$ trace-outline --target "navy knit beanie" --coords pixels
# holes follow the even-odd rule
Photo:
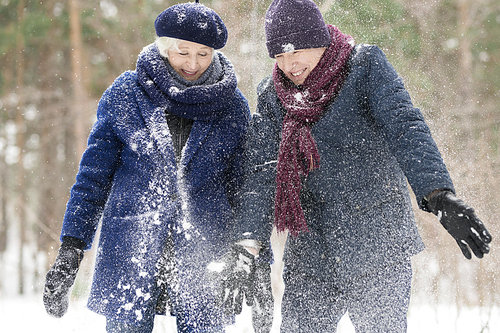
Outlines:
[[[211,9],[198,3],[182,3],[170,7],[163,11],[155,20],[155,29],[158,37],[169,37],[193,42],[205,45],[217,49],[224,47],[228,36],[226,27],[221,18]]]
[[[266,44],[270,58],[274,58],[276,54],[290,52],[294,50],[324,47],[330,46],[331,41],[331,37],[322,15],[317,5],[311,0],[274,0],[271,4],[266,13],[265,22]]]

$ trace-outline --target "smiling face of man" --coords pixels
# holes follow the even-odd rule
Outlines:
[[[301,49],[279,54],[275,56],[276,61],[278,66],[283,72],[295,85],[299,85],[303,84],[307,77],[316,66],[320,60],[327,47],[318,48]]]

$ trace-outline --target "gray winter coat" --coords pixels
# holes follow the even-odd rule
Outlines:
[[[350,71],[338,96],[328,107],[324,117],[312,126],[312,133],[320,153],[320,168],[312,171],[302,184],[301,200],[310,232],[302,233],[297,237],[289,236],[285,253],[285,263],[288,268],[324,279],[334,279],[341,288],[353,280],[384,265],[410,257],[424,248],[415,223],[408,187],[409,183],[421,208],[426,210],[424,197],[434,190],[444,188],[454,190],[453,185],[438,149],[419,109],[414,107],[401,79],[380,49],[376,46],[356,45],[349,60]],[[285,111],[277,96],[272,80],[269,76],[258,86],[258,106],[251,122],[246,149],[246,179],[236,238],[249,238],[268,243],[274,218],[274,200],[277,157],[281,138],[281,127]]]

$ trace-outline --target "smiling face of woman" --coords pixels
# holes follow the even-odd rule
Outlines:
[[[187,41],[183,41],[178,45],[178,49],[168,49],[168,60],[173,69],[183,78],[190,81],[196,81],[204,73],[211,63],[213,50],[207,46],[193,42]]]
[[[296,85],[303,84],[307,77],[316,66],[320,60],[327,47],[322,47],[320,48],[301,49],[290,52],[282,53],[275,56],[276,61],[278,66],[289,79]]]

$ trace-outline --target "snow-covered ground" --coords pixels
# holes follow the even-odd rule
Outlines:
[[[61,319],[52,318],[46,314],[41,301],[41,296],[33,296],[6,298],[0,299],[0,331],[7,333],[25,333],[29,332],[46,333],[105,333],[105,321],[103,317],[95,314],[86,309],[84,300],[73,301],[66,315]],[[410,307],[408,323],[408,333],[495,333],[500,332],[500,309],[496,308],[487,310],[463,308],[459,309],[445,306],[415,306]],[[227,329],[227,333],[252,333],[248,308],[246,308],[242,314],[238,317],[235,325]],[[157,317],[154,333],[175,333],[175,324],[171,317]],[[338,333],[350,333],[354,330],[348,318],[344,317],[339,326]],[[277,325],[274,326],[273,333],[279,332]]]
[[[41,273],[45,264],[44,258],[37,258],[34,262],[27,259],[26,269],[25,290],[26,296],[17,296],[18,282],[16,269],[18,265],[17,260],[19,256],[15,251],[10,251],[0,256],[0,333],[26,333],[30,332],[43,333],[105,333],[105,318],[86,309],[86,295],[88,291],[88,283],[91,279],[93,255],[87,255],[82,264],[75,286],[74,294],[79,295],[78,299],[72,300],[68,312],[64,317],[59,319],[53,318],[46,314],[40,292],[44,283],[44,277],[45,273]],[[420,296],[412,298],[408,315],[408,333],[500,333],[500,307],[469,308],[446,305],[435,305],[428,298]],[[237,317],[235,325],[227,328],[226,333],[254,333],[251,325],[249,308],[244,308],[243,313]],[[273,266],[274,286],[278,299],[282,292],[282,286],[279,282],[282,249],[283,239],[277,239],[275,243],[275,256],[276,260]],[[172,317],[156,316],[154,333],[175,333],[175,322]],[[347,315],[339,322],[338,333],[355,333]],[[280,316],[278,311],[275,316],[275,322],[272,333],[279,333]],[[33,279],[33,271],[39,269],[38,282]],[[419,288],[425,288],[427,283],[420,281]],[[34,258],[27,253],[24,258]],[[16,245],[10,249],[19,249]]]

